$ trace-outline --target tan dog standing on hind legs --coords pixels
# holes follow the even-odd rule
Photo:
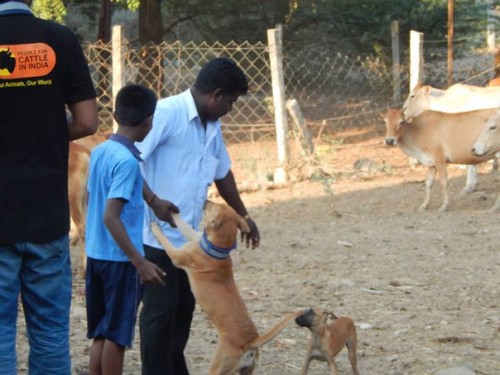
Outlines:
[[[360,375],[357,368],[356,351],[357,340],[354,322],[349,317],[338,317],[317,307],[313,307],[304,311],[295,321],[301,327],[306,327],[310,330],[312,334],[305,360],[301,371],[301,375],[307,375],[310,362],[314,359],[327,362],[332,374],[333,375],[338,375],[334,357],[346,346],[348,350],[348,355],[354,375]],[[328,321],[329,317],[333,319],[329,324]]]
[[[234,280],[230,252],[236,245],[238,230],[245,233],[250,231],[245,220],[241,217],[229,206],[207,202],[205,205],[203,222],[204,230],[203,234],[197,232],[182,221],[178,215],[173,215],[177,227],[189,242],[177,250],[162,233],[159,226],[154,221],[151,225],[152,231],[166,251],[175,266],[185,270],[188,275],[191,288],[197,302],[216,327],[219,338],[209,369],[208,375],[252,375],[258,358],[258,348],[274,338],[282,330],[304,311],[297,310],[284,316],[273,328],[263,335],[259,335],[255,326],[240,295]]]

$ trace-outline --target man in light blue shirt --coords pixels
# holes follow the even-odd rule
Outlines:
[[[203,65],[193,86],[181,94],[160,100],[155,111],[153,129],[143,141],[137,144],[144,162],[142,166],[143,175],[146,182],[144,186],[144,198],[150,207],[145,207],[144,224],[144,246],[146,259],[156,264],[167,273],[165,285],[146,285],[143,296],[143,307],[140,320],[142,374],[147,375],[186,375],[188,371],[183,352],[187,343],[195,304],[186,273],[174,267],[167,255],[150,230],[150,222],[158,221],[163,232],[175,246],[180,247],[185,241],[179,231],[156,218],[155,214],[172,223],[170,213],[179,211],[182,219],[198,230],[209,187],[214,182],[221,196],[236,212],[247,220],[252,232],[244,235],[245,246],[258,247],[260,240],[258,228],[249,216],[239,195],[231,168],[231,161],[224,143],[219,118],[228,113],[240,95],[244,95],[248,90],[247,80],[243,72],[231,59],[217,58]]]

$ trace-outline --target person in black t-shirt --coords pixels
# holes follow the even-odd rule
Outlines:
[[[29,374],[71,374],[69,342],[69,320],[71,297],[71,271],[69,255],[68,153],[69,141],[95,133],[98,125],[97,117],[96,94],[82,50],[74,33],[64,26],[34,17],[29,8],[31,1],[0,1],[0,276],[0,362],[1,374],[16,375],[15,337],[19,294],[22,301],[30,347],[29,362]],[[72,120],[67,121],[66,108],[70,111]]]

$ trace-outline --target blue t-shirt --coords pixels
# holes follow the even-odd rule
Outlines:
[[[130,261],[114,240],[103,221],[107,200],[113,198],[120,198],[128,202],[124,205],[120,215],[131,241],[140,253],[144,255],[142,240],[144,203],[142,195],[143,181],[138,159],[139,153],[133,144],[124,137],[113,135],[111,139],[99,145],[93,150],[91,156],[88,183],[88,206],[86,230],[86,252],[88,257],[95,259],[113,261]]]

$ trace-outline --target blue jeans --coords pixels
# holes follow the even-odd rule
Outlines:
[[[24,312],[30,349],[29,356],[29,375],[71,375],[71,368],[69,338],[69,321],[72,287],[68,236],[66,235],[55,241],[41,244],[27,243],[18,243],[0,246],[0,372],[5,375],[17,375],[15,346],[16,338],[16,328],[18,305],[18,298],[20,293]]]

